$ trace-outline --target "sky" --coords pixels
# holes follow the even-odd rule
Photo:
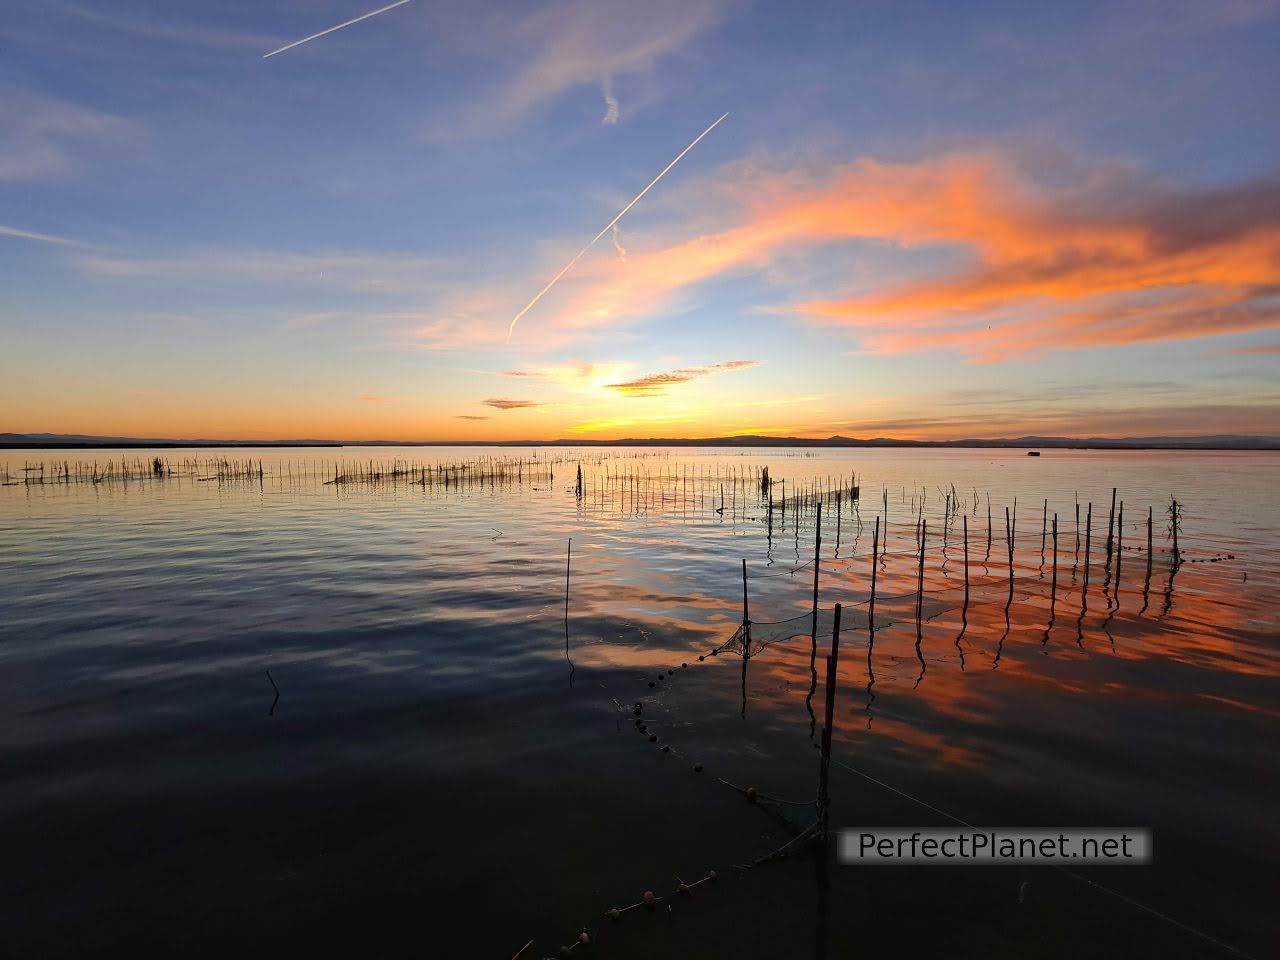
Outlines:
[[[379,7],[377,0],[238,0],[176,4],[150,0],[7,0],[0,18],[0,430],[177,438],[455,440],[791,435],[952,439],[1031,435],[1120,436],[1280,433],[1280,1],[754,3],[738,0],[551,0],[547,3],[415,0],[270,57],[264,54]],[[725,112],[729,115],[690,151],[509,330],[513,317],[694,138]]]

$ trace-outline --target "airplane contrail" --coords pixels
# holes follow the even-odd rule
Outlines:
[[[333,32],[390,10],[410,2],[410,0],[398,0],[395,2],[309,36],[299,40],[295,41],[263,55],[263,60]]]
[[[551,280],[511,321],[507,337],[508,343],[518,322],[588,251],[597,242],[616,225],[625,214],[688,153],[721,122],[728,116],[727,111],[713,122],[692,141],[652,180],[574,257]]]

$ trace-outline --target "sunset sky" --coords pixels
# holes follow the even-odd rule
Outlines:
[[[1280,434],[1280,3],[1258,0],[1075,3],[745,2],[558,0],[543,4],[417,0],[265,60],[268,51],[376,8],[379,0],[226,0],[216,3],[10,1],[0,22],[0,431],[204,438],[462,439],[688,437],[740,434],[930,438],[1054,435]],[[727,110],[725,118],[506,335],[513,316],[694,137]]]

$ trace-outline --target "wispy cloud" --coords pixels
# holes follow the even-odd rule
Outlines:
[[[91,255],[80,259],[81,267],[87,272],[101,276],[138,279],[203,280],[215,284],[224,284],[230,281],[252,284],[296,286],[304,282],[320,288],[327,286],[362,292],[411,293],[439,291],[445,287],[447,260],[408,254],[348,251],[292,252],[244,250],[198,252],[170,257],[138,257]]]
[[[63,237],[24,230],[0,224],[0,237],[4,237],[27,240],[63,246],[79,246],[79,242]]]
[[[681,384],[715,374],[759,366],[761,361],[740,360],[651,374],[626,381],[606,384],[607,388],[627,396],[640,397],[648,397],[664,394],[670,386]]]
[[[467,109],[435,127],[429,134],[432,139],[448,141],[492,135],[503,130],[531,110],[579,87],[603,83],[606,111],[603,123],[613,123],[617,115],[611,84],[619,77],[650,72],[662,58],[677,52],[723,20],[735,0],[654,0],[643,5],[625,0],[560,0],[531,7],[531,12],[512,22],[492,22],[483,52],[492,58],[494,81]]]
[[[510,410],[536,407],[541,405],[539,402],[527,400],[497,399],[487,399],[482,402],[486,405],[504,411]]]
[[[471,421],[483,421],[491,419],[488,415],[456,415],[456,419]]]
[[[601,121],[601,125],[614,125],[618,124],[620,107],[619,102],[612,92],[612,84],[611,79],[607,78],[602,82],[602,93],[605,105],[605,112]]]
[[[98,149],[133,138],[137,133],[137,126],[122,118],[56,98],[0,87],[0,182],[34,181],[58,178],[74,172]]]
[[[261,50],[271,42],[265,35],[232,30],[195,21],[175,19],[174,14],[184,11],[166,10],[164,17],[134,17],[116,10],[99,10],[76,4],[59,4],[54,9],[58,16],[78,19],[94,26],[132,35],[153,41],[159,46],[170,47],[177,45],[187,48],[184,52],[189,55],[193,46],[242,52]]]

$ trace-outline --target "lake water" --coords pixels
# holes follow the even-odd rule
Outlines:
[[[159,451],[174,476],[92,482],[74,462],[151,456],[150,451],[0,453],[0,697],[0,955],[17,957],[148,956],[475,957],[552,956],[586,927],[594,957],[1005,956],[1275,956],[1280,748],[1277,605],[1280,565],[1277,453],[966,450],[351,449]],[[844,605],[835,701],[830,807],[832,826],[946,827],[949,816],[980,826],[1145,826],[1154,832],[1154,864],[1122,867],[843,867],[807,851],[742,870],[812,819],[833,603]],[[823,495],[817,657],[810,645],[817,495]],[[873,530],[887,508],[885,555],[878,564],[874,642],[868,633]],[[735,633],[742,619],[744,559],[754,647],[745,674]],[[262,475],[220,479],[207,459],[258,460]],[[1113,487],[1125,510],[1114,560],[1105,551]],[[1169,498],[1181,502],[1180,565],[1171,560]],[[608,922],[603,912],[636,903],[645,889],[667,899]],[[916,618],[918,520],[925,520],[924,591]],[[1003,518],[1017,497],[1012,592]],[[795,802],[750,804],[734,786]],[[964,603],[964,524],[968,525],[970,602]],[[464,475],[437,466],[491,457]],[[757,469],[767,465],[773,485],[763,497]],[[674,894],[714,868],[719,879]],[[1050,520],[1059,517],[1056,581]]]

